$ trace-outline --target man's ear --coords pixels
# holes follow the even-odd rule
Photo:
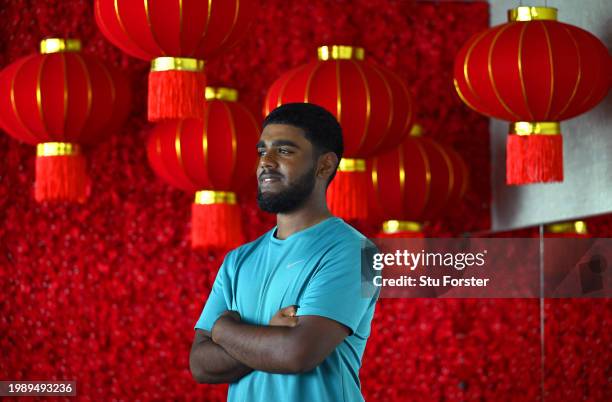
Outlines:
[[[333,152],[327,152],[322,154],[319,158],[318,163],[317,176],[323,179],[327,182],[331,176],[338,166],[339,162],[337,155]]]

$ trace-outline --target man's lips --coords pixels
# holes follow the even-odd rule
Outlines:
[[[264,173],[259,176],[259,182],[263,184],[264,183],[269,183],[273,182],[280,181],[282,177],[282,175],[273,173]]]

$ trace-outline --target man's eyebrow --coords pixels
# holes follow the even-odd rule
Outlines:
[[[271,146],[275,147],[282,146],[291,146],[300,149],[299,145],[294,142],[290,140],[284,140],[280,139],[278,140],[274,140],[271,145]],[[257,149],[266,147],[266,145],[264,141],[259,141],[256,146]]]

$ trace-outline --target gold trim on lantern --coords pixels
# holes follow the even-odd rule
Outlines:
[[[151,67],[150,71],[158,72],[163,71],[172,71],[170,70],[178,71],[201,72],[204,68],[204,62],[205,61],[193,58],[171,57],[159,57],[151,60]]]
[[[366,164],[365,159],[341,158],[338,168],[338,171],[345,172],[365,172],[366,168]]]
[[[222,87],[208,87],[208,85],[205,89],[205,99],[209,101],[210,100],[219,100],[231,102],[236,102],[238,99],[238,91],[234,89],[230,88]]]
[[[333,45],[331,46],[320,46],[317,50],[318,56],[318,60],[324,61],[331,60],[364,60],[364,55],[365,53],[363,48],[350,46]]]
[[[229,204],[231,205],[236,204],[236,195],[234,192],[220,191],[203,190],[195,192],[195,198],[194,203],[203,205],[218,204]]]
[[[74,143],[58,142],[48,142],[37,144],[37,157],[56,156],[70,156],[79,155],[81,152],[80,146]]]
[[[410,136],[415,137],[420,137],[423,135],[424,131],[423,127],[419,124],[417,123],[415,123],[412,127],[410,131]]]
[[[387,234],[391,234],[401,232],[422,232],[423,225],[417,222],[412,221],[396,220],[389,220],[382,223],[382,229],[383,233]]]
[[[579,221],[557,223],[548,225],[546,225],[545,229],[547,233],[560,234],[577,234],[584,235],[588,234],[587,225],[585,221],[577,220]]]
[[[49,38],[40,41],[40,54],[47,54],[63,52],[77,52],[81,51],[81,41],[78,39]]]
[[[533,135],[560,135],[560,122],[514,122],[510,124],[510,128],[509,130],[510,134],[514,134],[522,136]]]
[[[521,21],[546,20],[552,20],[557,21],[558,9],[551,7],[538,7],[524,6],[520,6],[513,9],[508,10],[508,22]]]

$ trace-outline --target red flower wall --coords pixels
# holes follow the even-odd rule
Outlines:
[[[85,206],[36,204],[33,199],[34,149],[1,134],[0,139],[0,293],[0,379],[24,380],[49,379],[76,380],[79,400],[225,400],[225,386],[195,385],[188,370],[188,354],[196,322],[223,255],[192,252],[188,240],[191,196],[162,184],[148,167],[143,143],[150,127],[145,120],[147,63],[123,55],[103,38],[94,24],[91,0],[11,1],[0,5],[0,68],[37,49],[39,39],[50,36],[66,36],[82,38],[85,52],[94,54],[129,73],[135,94],[132,115],[122,131],[89,152],[91,177],[95,179],[91,198]],[[318,45],[336,43],[364,45],[368,57],[394,70],[409,83],[419,107],[418,119],[429,135],[459,150],[473,174],[466,200],[430,227],[429,236],[447,236],[489,228],[489,162],[488,121],[464,107],[454,93],[451,79],[454,54],[470,35],[488,26],[487,3],[415,3],[397,0],[322,0],[300,1],[264,0],[250,36],[227,54],[206,64],[209,83],[239,88],[242,102],[259,114],[267,87],[284,71],[313,58]],[[541,393],[539,300],[444,300],[390,299],[379,302],[361,374],[364,395],[370,401],[433,400],[539,400]],[[612,306],[609,300],[546,300],[545,386],[546,400],[602,400],[612,395],[610,363],[612,359],[610,322]],[[274,218],[258,211],[252,193],[246,197],[242,213],[249,240],[273,226]],[[612,219],[605,217],[592,220],[592,233],[603,237],[611,233]],[[372,227],[361,227],[362,231],[372,235]]]

